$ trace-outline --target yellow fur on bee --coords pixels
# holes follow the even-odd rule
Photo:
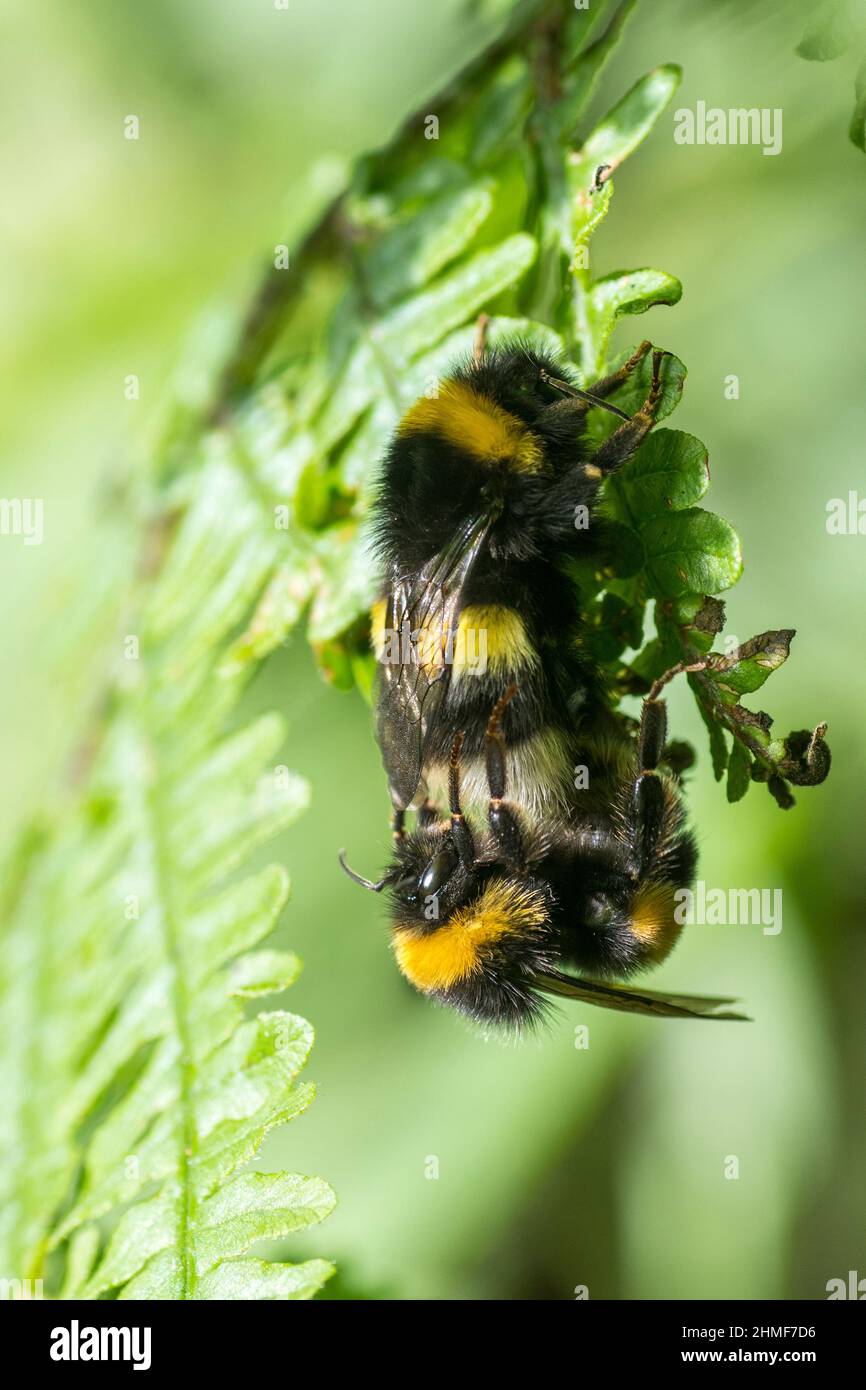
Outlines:
[[[504,462],[519,472],[536,473],[544,466],[544,454],[540,443],[519,419],[488,398],[460,382],[446,381],[440,386],[438,397],[422,397],[411,407],[400,423],[398,434],[403,435],[417,431],[431,431],[439,434],[454,445],[464,448],[486,463]]]
[[[631,931],[638,941],[647,948],[653,961],[660,961],[667,956],[680,934],[681,926],[675,919],[674,914],[676,902],[674,889],[670,884],[649,882],[641,885],[636,895],[631,918]]]
[[[454,678],[464,675],[483,675],[488,670],[495,674],[515,672],[538,664],[539,658],[536,650],[529,638],[523,618],[514,609],[501,605],[479,605],[465,607],[460,615],[453,646],[452,674]]]
[[[385,597],[378,599],[371,607],[371,644],[377,659],[381,660],[384,650],[388,601]]]
[[[546,911],[540,896],[525,885],[496,878],[490,882],[476,902],[459,910],[439,926],[420,934],[417,923],[398,924],[395,931],[394,949],[398,965],[404,976],[418,989],[424,992],[446,989],[481,970],[485,948],[509,933],[532,934],[546,922]]]

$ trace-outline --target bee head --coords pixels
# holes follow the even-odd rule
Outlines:
[[[464,377],[471,386],[532,429],[542,424],[550,407],[562,399],[561,392],[551,384],[551,380],[569,380],[569,369],[552,359],[540,355],[527,346],[518,342],[505,348],[491,350],[465,370]]]
[[[540,997],[533,983],[535,975],[552,964],[548,896],[543,886],[528,877],[509,874],[501,865],[481,860],[468,869],[461,864],[447,827],[414,833],[396,847],[398,863],[390,873],[389,890],[392,902],[392,943],[397,964],[404,977],[422,993],[458,1009],[482,1023],[517,1028],[533,1023],[542,1013]]]

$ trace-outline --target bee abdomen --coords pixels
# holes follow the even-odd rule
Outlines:
[[[530,636],[524,619],[516,609],[500,604],[467,605],[461,612],[457,628],[453,635],[452,680],[463,680],[488,674],[506,680],[512,678],[518,681],[528,671],[540,667],[539,654]]]

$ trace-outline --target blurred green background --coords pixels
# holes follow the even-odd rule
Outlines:
[[[247,702],[284,711],[290,728],[283,759],[313,781],[314,808],[268,855],[286,861],[295,886],[281,932],[307,963],[289,1004],[316,1024],[318,1101],[302,1120],[273,1137],[262,1161],[325,1175],[338,1188],[340,1207],[301,1252],[334,1256],[340,1267],[332,1297],[570,1298],[584,1284],[591,1298],[824,1297],[828,1278],[866,1271],[864,1069],[866,964],[863,745],[866,536],[828,536],[826,501],[866,487],[863,370],[865,158],[845,139],[853,95],[854,55],[826,65],[795,57],[803,17],[798,4],[670,3],[640,6],[594,105],[601,112],[654,63],[679,61],[686,73],[674,106],[782,107],[784,150],[675,145],[672,109],[618,180],[614,210],[594,243],[595,270],[654,264],[681,277],[686,294],[675,310],[657,309],[639,329],[676,352],[691,369],[676,424],[707,441],[714,476],[708,505],[733,521],[744,540],[746,576],[729,597],[727,634],[741,639],[771,626],[798,628],[791,659],[764,693],[782,731],[827,719],[835,761],[830,781],[784,815],[761,787],[733,808],[712,778],[703,729],[685,686],[671,691],[672,727],[701,753],[689,792],[707,885],[783,889],[783,931],[772,937],[751,926],[693,927],[654,983],[660,988],[743,995],[756,1022],[740,1027],[655,1022],[572,1008],[544,1037],[518,1047],[480,1039],[463,1023],[413,996],[392,967],[380,904],[355,891],[335,866],[344,843],[357,867],[373,873],[387,851],[385,789],[366,706],[323,686],[300,636],[266,668]],[[0,246],[4,320],[1,495],[45,498],[45,544],[0,537],[3,644],[0,721],[4,838],[27,810],[58,797],[64,761],[104,666],[96,581],[110,585],[133,549],[132,518],[95,523],[107,478],[131,457],[144,457],[190,331],[212,302],[243,303],[259,259],[279,237],[302,174],[319,155],[351,155],[378,142],[485,34],[501,4],[406,5],[397,0],[293,0],[286,11],[240,0],[42,0],[3,21]],[[141,401],[123,399],[126,374],[141,376]],[[141,140],[123,139],[123,118],[140,115]],[[589,1050],[575,1049],[575,1025],[589,1024]],[[727,375],[740,378],[739,400],[725,399]]]

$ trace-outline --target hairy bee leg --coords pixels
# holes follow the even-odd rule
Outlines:
[[[449,769],[449,803],[451,822],[451,837],[462,865],[468,869],[475,863],[475,850],[473,837],[462,813],[460,801],[460,757],[463,741],[463,733],[459,732],[455,737],[451,751]]]
[[[682,661],[665,671],[653,684],[643,703],[638,733],[637,759],[638,773],[634,783],[631,808],[634,846],[641,872],[650,863],[663,836],[666,811],[665,789],[659,773],[659,766],[666,758],[667,722],[667,707],[660,693],[677,675],[698,673],[715,668],[721,659],[711,652],[707,657],[692,662]],[[688,766],[689,762],[681,762],[679,767]]]
[[[523,834],[519,819],[510,806],[504,802],[506,787],[506,746],[501,727],[502,716],[507,705],[516,693],[517,686],[512,683],[494,707],[488,722],[485,738],[485,763],[490,796],[488,812],[488,822],[499,853],[508,866],[519,869],[525,868],[526,854]]]
[[[499,801],[504,797],[506,785],[506,748],[501,726],[502,713],[516,691],[516,686],[512,684],[505,693],[495,704],[488,721],[485,737],[485,761],[487,777],[491,800]]]
[[[643,703],[638,733],[638,764],[641,772],[651,772],[656,770],[662,758],[666,742],[667,730],[667,711],[665,702],[656,698],[648,697]]]
[[[586,390],[595,396],[604,398],[627,381],[635,369],[652,348],[652,343],[648,340],[644,340],[626,362],[614,372],[586,386]]]
[[[665,748],[667,732],[667,709],[664,701],[647,699],[643,705],[638,736],[638,774],[634,784],[632,812],[635,835],[635,847],[642,868],[650,858],[662,835],[665,812],[665,798],[664,787],[657,771]]]
[[[405,810],[399,808],[395,808],[392,815],[391,822],[391,828],[392,836],[395,841],[402,841],[405,837]]]
[[[652,376],[649,394],[641,407],[635,415],[618,427],[596,451],[584,469],[588,476],[600,478],[615,471],[631,458],[652,427],[662,394],[661,363],[665,353],[655,349],[652,359]]]

